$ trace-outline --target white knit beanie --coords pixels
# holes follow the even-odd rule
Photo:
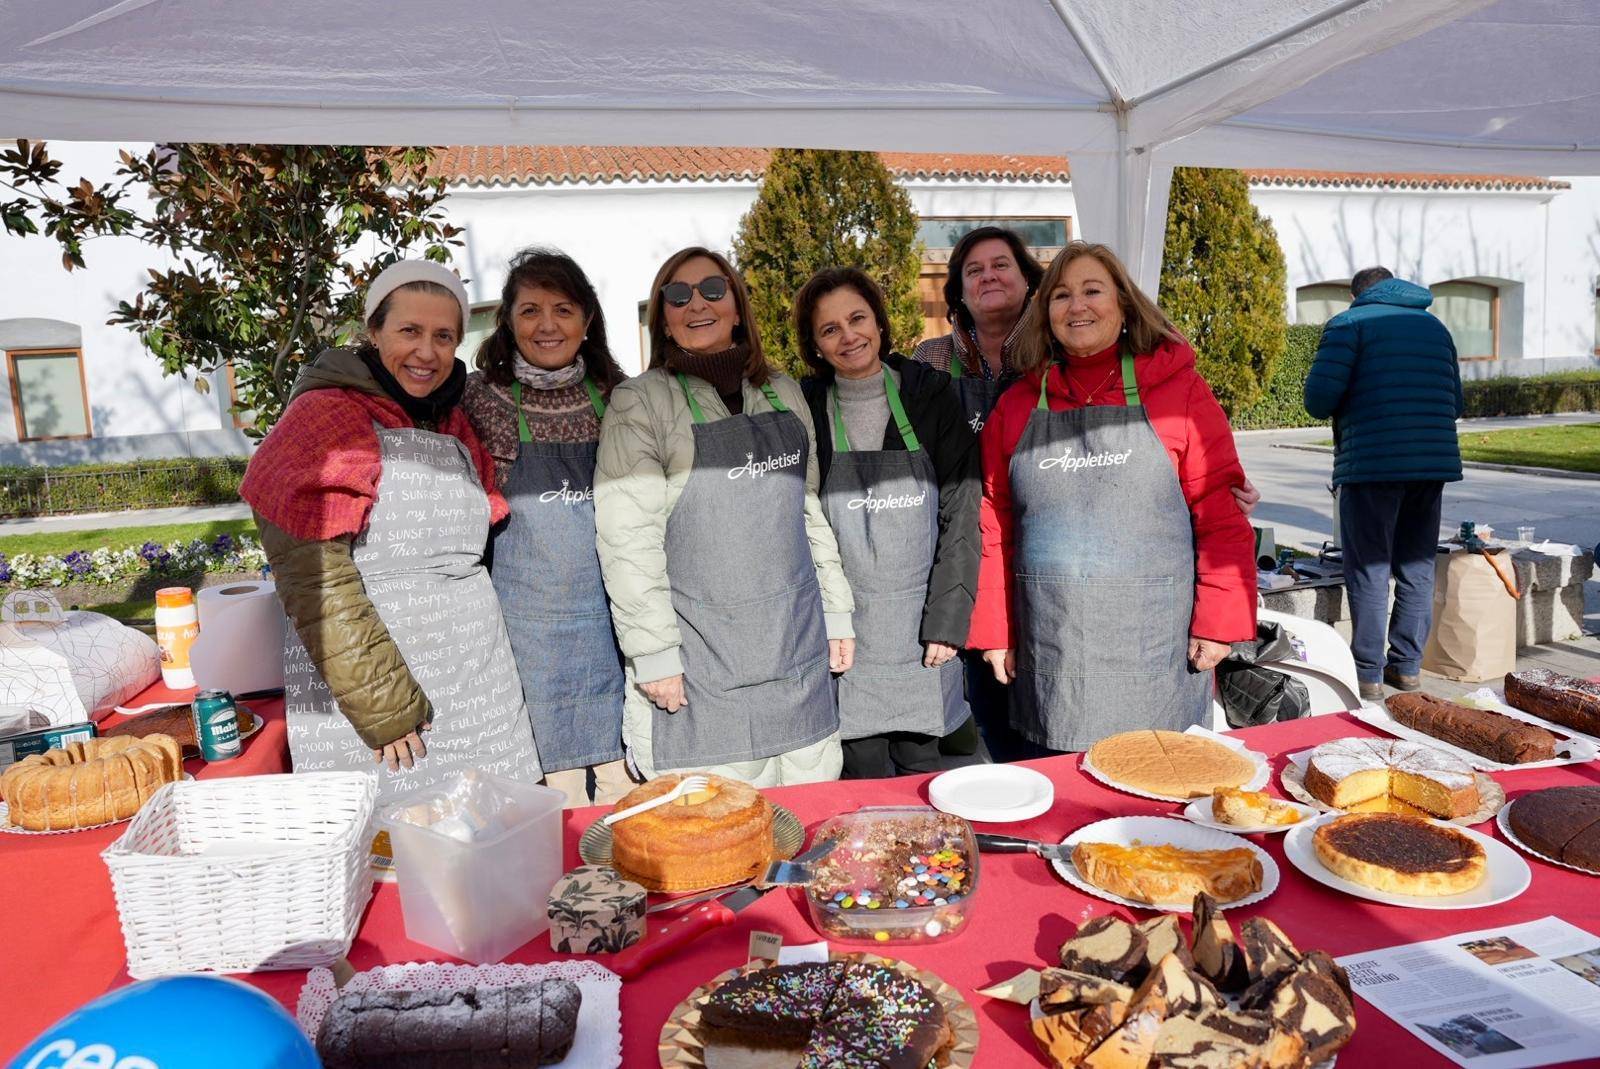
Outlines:
[[[417,282],[431,282],[447,288],[455,297],[461,308],[463,331],[467,328],[472,315],[466,286],[455,272],[436,262],[424,260],[400,260],[385,268],[368,288],[365,299],[364,322],[369,322],[384,299],[401,286]]]

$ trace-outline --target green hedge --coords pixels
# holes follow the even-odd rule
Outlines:
[[[1315,419],[1306,412],[1303,405],[1303,386],[1321,336],[1321,325],[1296,324],[1288,328],[1285,353],[1279,360],[1271,378],[1262,394],[1254,403],[1231,415],[1231,425],[1237,430],[1303,427],[1324,425],[1326,421]]]
[[[1463,388],[1466,417],[1512,416],[1600,410],[1600,369],[1552,373],[1527,377],[1505,377],[1464,382]],[[1321,426],[1328,422],[1312,418],[1303,407],[1303,385],[1320,340],[1321,326],[1301,324],[1289,327],[1287,350],[1262,396],[1253,404],[1229,417],[1235,430],[1243,430]]]
[[[1557,373],[1524,378],[1506,377],[1464,383],[1465,415],[1469,417],[1505,416],[1567,412],[1600,411],[1600,369]]]
[[[0,517],[22,517],[81,512],[235,503],[239,500],[238,491],[248,460],[243,457],[194,458],[55,467],[0,467]]]

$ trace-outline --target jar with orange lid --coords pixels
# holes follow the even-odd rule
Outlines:
[[[155,621],[163,681],[171,689],[191,689],[196,685],[190,664],[190,650],[199,633],[198,613],[193,591],[186,587],[160,588],[156,593]]]

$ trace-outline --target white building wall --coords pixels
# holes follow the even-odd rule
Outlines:
[[[1294,315],[1294,291],[1303,284],[1347,279],[1359,268],[1378,263],[1423,284],[1467,277],[1502,285],[1501,360],[1471,367],[1471,373],[1521,373],[1594,362],[1596,343],[1596,285],[1600,283],[1600,178],[1572,178],[1570,191],[1408,191],[1255,187],[1251,199],[1275,224],[1288,262],[1287,306]],[[167,262],[163,253],[130,239],[95,239],[86,249],[87,271],[64,272],[55,243],[44,238],[0,237],[0,319],[41,318],[67,321],[80,327],[95,439],[85,442],[17,444],[9,389],[0,389],[0,463],[44,463],[246,453],[250,447],[226,413],[225,381],[201,396],[188,381],[167,378],[129,330],[104,324],[115,304],[141,289],[148,269]],[[465,232],[455,260],[477,305],[496,302],[510,255],[529,244],[553,245],[576,257],[597,285],[616,358],[629,373],[642,366],[638,309],[662,260],[679,248],[697,243],[726,251],[758,188],[749,180],[460,188],[447,200],[447,213]],[[1069,182],[915,180],[905,185],[921,216],[1071,218],[1074,237],[1083,231]],[[109,181],[117,165],[117,145],[52,142],[66,175]]]
[[[85,269],[65,271],[57,242],[42,236],[0,236],[0,321],[27,318],[71,322],[81,330],[83,365],[93,440],[19,443],[10,387],[0,388],[0,463],[64,463],[192,455],[220,455],[244,453],[244,439],[231,428],[225,378],[206,395],[198,394],[191,381],[165,377],[159,363],[127,328],[106,323],[119,301],[131,298],[148,279],[147,271],[170,263],[169,255],[129,237],[97,238],[84,243]],[[118,144],[51,142],[50,153],[63,163],[62,178],[74,182],[81,174],[96,182],[111,180],[118,163]]]
[[[1527,191],[1371,190],[1257,186],[1251,200],[1275,225],[1288,262],[1288,311],[1293,320],[1295,290],[1319,282],[1347,282],[1358,269],[1379,264],[1424,287],[1450,280],[1484,281],[1500,289],[1499,360],[1463,365],[1469,374],[1527,374],[1562,366],[1592,365],[1595,346],[1594,280],[1600,259],[1600,179],[1572,179],[1573,190]]]

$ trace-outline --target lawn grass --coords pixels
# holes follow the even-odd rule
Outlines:
[[[1488,432],[1472,432],[1459,436],[1463,460],[1513,465],[1541,467],[1600,474],[1600,422],[1523,428]]]
[[[1586,423],[1460,434],[1460,447],[1463,460],[1594,473],[1600,473],[1600,423]],[[1331,448],[1335,444],[1331,438],[1310,443]]]
[[[150,540],[164,545],[176,541],[187,542],[198,538],[209,542],[225,533],[236,538],[242,536],[257,538],[257,532],[252,519],[210,521],[201,523],[156,525],[145,527],[104,528],[7,536],[0,535],[0,553],[13,557],[22,553],[63,556],[75,550],[114,549],[140,546]]]

